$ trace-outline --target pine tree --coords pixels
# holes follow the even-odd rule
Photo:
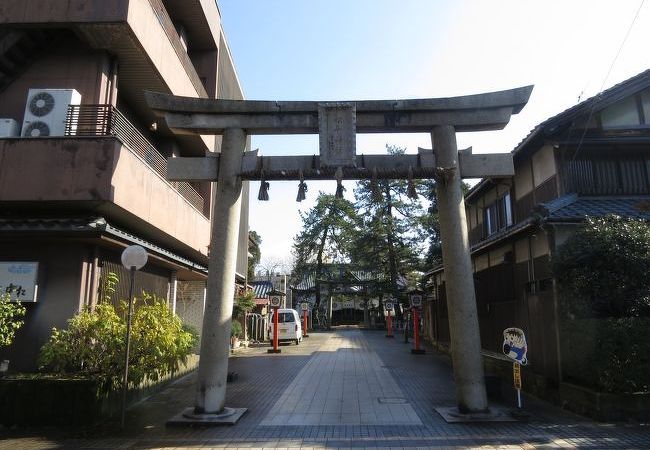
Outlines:
[[[348,262],[352,245],[356,239],[359,221],[354,206],[350,201],[320,192],[315,205],[309,212],[300,215],[303,222],[303,229],[294,239],[294,247],[295,260],[294,277],[299,278],[305,276],[315,268],[315,292],[316,298],[315,307],[318,308],[321,302],[320,285],[324,262]]]
[[[383,287],[397,299],[403,297],[400,287],[407,273],[421,268],[421,255],[424,251],[422,239],[424,209],[420,198],[416,199],[410,198],[409,194],[413,195],[413,189],[424,193],[424,186],[420,180],[400,180],[379,179],[375,180],[361,180],[354,191],[358,213],[363,219],[362,231],[354,250],[353,259],[371,270],[378,270],[384,274],[385,283]],[[392,155],[404,154],[406,149],[386,145],[387,152]]]

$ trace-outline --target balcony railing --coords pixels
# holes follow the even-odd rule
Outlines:
[[[160,175],[162,179],[169,184],[176,190],[193,206],[202,213],[204,209],[204,199],[188,182],[170,182],[166,181],[167,164],[166,160],[156,149],[128,120],[124,115],[111,105],[102,104],[98,105],[69,105],[65,131],[66,136],[89,137],[103,137],[108,136],[115,137],[133,153]]]
[[[186,50],[182,44],[172,20],[169,15],[161,0],[148,0],[166,34],[180,61],[191,81],[197,93],[201,97],[207,97],[206,91]]]

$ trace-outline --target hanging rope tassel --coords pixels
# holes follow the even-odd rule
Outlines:
[[[376,202],[380,202],[384,199],[383,198],[382,194],[379,188],[377,177],[378,175],[376,167],[374,169],[373,167],[372,178],[370,184],[372,199]]]
[[[335,173],[335,178],[337,182],[337,187],[335,197],[338,198],[343,198],[344,191],[346,190],[344,186],[342,184],[343,172],[341,167],[338,167]]]
[[[307,185],[304,179],[303,173],[304,172],[300,171],[300,182],[298,188],[298,192],[296,200],[298,202],[300,202],[306,199]]]
[[[268,191],[270,187],[270,183],[266,181],[265,182],[265,177],[264,172],[262,169],[261,174],[260,187],[258,195],[258,200],[261,201],[268,201],[269,199]]]
[[[408,170],[407,193],[407,197],[411,199],[416,200],[418,199],[418,195],[413,181],[413,171],[411,166],[410,165]]]

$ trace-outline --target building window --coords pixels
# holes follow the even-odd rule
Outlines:
[[[504,207],[505,217],[505,226],[509,226],[513,224],[512,208],[511,199],[510,193],[508,192],[502,199]]]
[[[489,236],[498,231],[512,225],[513,223],[511,197],[509,192],[484,209],[484,219],[486,235]]]

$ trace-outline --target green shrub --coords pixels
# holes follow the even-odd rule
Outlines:
[[[650,317],[650,284],[647,277],[650,272],[650,224],[641,220],[627,219],[615,216],[609,216],[604,218],[588,218],[585,227],[577,232],[562,245],[553,259],[553,272],[561,292],[560,303],[562,311],[565,315],[577,318],[644,317]]]
[[[122,301],[118,310],[111,304],[102,302],[93,311],[87,310],[81,312],[69,320],[67,329],[61,331],[54,328],[50,340],[42,347],[39,362],[42,369],[58,373],[66,373],[83,374],[99,379],[107,391],[121,386],[124,364],[127,303]],[[134,299],[135,305],[132,323],[131,344],[129,362],[129,385],[139,385],[144,379],[156,380],[165,374],[177,370],[182,362],[185,362],[196,340],[196,334],[185,329],[177,316],[171,312],[163,300],[153,298],[152,304],[144,303],[152,298],[146,295],[143,300]]]
[[[242,325],[236,320],[232,320],[231,335],[231,337],[235,337],[239,338],[242,336],[243,330]]]
[[[608,319],[583,319],[565,320],[561,327],[563,370],[564,378],[568,381],[583,385],[602,392],[623,393],[646,392],[650,391],[650,354],[647,343],[650,342],[650,318],[612,318]]]
[[[649,391],[650,387],[650,285],[647,278],[650,271],[650,224],[643,221],[610,216],[603,218],[589,218],[584,228],[577,232],[562,245],[553,259],[553,272],[558,284],[563,368],[563,374],[566,379],[601,391],[623,393]]]
[[[24,323],[23,319],[27,310],[25,308],[22,304],[10,301],[10,294],[0,294],[0,347],[9,346],[13,341],[16,332]]]
[[[250,291],[244,294],[237,295],[233,307],[233,317],[243,319],[246,313],[252,310],[255,306],[255,295],[253,291]]]

